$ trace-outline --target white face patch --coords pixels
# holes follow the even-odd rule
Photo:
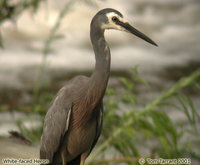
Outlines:
[[[113,12],[109,12],[111,13],[107,13],[106,15],[108,19],[108,23],[106,24],[102,24],[101,28],[105,30],[106,29],[114,29],[122,31],[125,31],[125,29],[119,25],[116,24],[112,19],[113,17],[117,17],[117,19],[121,22],[127,23],[126,22],[128,21],[126,21],[121,17],[117,14]]]

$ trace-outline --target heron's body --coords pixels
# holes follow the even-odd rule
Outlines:
[[[103,105],[102,101],[108,82],[110,71],[110,50],[105,40],[104,35],[104,30],[114,28],[120,30],[128,31],[155,45],[155,43],[143,34],[134,29],[127,23],[123,21],[121,13],[113,9],[104,9],[96,14],[91,23],[91,29],[90,34],[91,40],[95,54],[96,62],[95,68],[93,73],[89,78],[84,76],[77,76],[70,81],[59,91],[45,117],[43,134],[41,139],[40,158],[45,159],[49,159],[51,165],[84,165],[85,160],[92,150],[96,143],[100,135],[102,127],[103,117]]]
[[[102,125],[103,110],[102,101],[102,97],[93,99],[100,99],[97,104],[92,104],[91,99],[86,97],[89,93],[90,79],[86,77],[82,76],[78,76],[70,81],[60,90],[47,114],[45,119],[45,123],[50,121],[47,120],[52,120],[53,116],[61,110],[59,119],[62,119],[58,125],[66,125],[62,128],[67,130],[62,131],[63,135],[59,138],[62,139],[62,146],[59,146],[56,151],[55,150],[52,154],[52,150],[46,152],[41,154],[41,158],[47,158],[52,161],[52,164],[57,165],[62,164],[62,152],[66,158],[66,162],[69,162],[69,165],[79,165],[81,160],[81,155],[84,161],[96,143],[101,131]],[[49,146],[50,141],[46,140],[46,146]],[[45,130],[44,128],[43,138],[54,138],[52,137],[44,137]],[[46,131],[50,130],[51,128],[46,127]],[[61,108],[65,107],[65,113]],[[74,160],[78,163],[70,162]],[[64,124],[61,122],[63,121],[67,122]],[[66,134],[66,132],[70,132],[70,134]],[[60,102],[64,103],[61,106]],[[67,109],[70,109],[68,113],[67,110]],[[63,117],[66,120],[62,120]],[[58,130],[55,131],[58,132]],[[54,135],[57,136],[57,134]]]

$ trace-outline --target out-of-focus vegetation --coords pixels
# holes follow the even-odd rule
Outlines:
[[[0,23],[1,23],[6,20],[12,20],[16,18],[17,18],[18,15],[24,11],[29,8],[32,8],[34,12],[35,11],[38,9],[39,3],[40,3],[45,0],[29,0],[23,1],[25,0],[19,0],[18,2],[10,0],[1,0],[0,3]]]
[[[14,22],[21,13],[26,10],[31,8],[33,11],[34,13],[38,8],[40,3],[46,0],[21,0],[17,1],[9,0],[1,0],[0,3],[0,26],[4,21],[9,20]],[[0,45],[2,48],[3,44],[1,34],[0,35]]]
[[[198,151],[200,142],[199,136],[200,132],[197,127],[200,123],[199,109],[193,105],[193,103],[191,99],[182,93],[183,89],[196,86],[197,94],[200,94],[199,81],[200,83],[200,70],[197,70],[189,76],[181,79],[173,86],[169,89],[163,92],[156,98],[150,102],[143,105],[137,105],[137,96],[134,91],[135,82],[142,79],[137,75],[133,75],[133,79],[129,80],[122,78],[121,81],[123,85],[123,89],[120,93],[116,93],[111,89],[107,89],[107,100],[105,100],[105,109],[104,128],[99,145],[89,158],[88,164],[106,164],[109,162],[126,162],[131,165],[133,161],[137,162],[140,157],[159,158],[179,158],[183,157],[192,158],[200,161],[200,156],[194,151]],[[172,109],[175,111],[179,111],[187,117],[187,122],[173,121],[168,114],[168,109]],[[116,152],[111,159],[106,159],[106,154],[112,151],[113,148]],[[125,112],[120,109],[123,104],[127,108]],[[143,151],[148,151],[150,154],[144,155]],[[136,108],[136,105],[141,106],[141,108]],[[191,138],[184,138],[189,136]],[[96,160],[98,156],[100,159]]]
[[[200,123],[199,109],[194,106],[193,102],[183,91],[187,88],[193,87],[198,96],[200,93],[200,70],[198,69],[186,78],[182,78],[174,85],[170,89],[166,89],[164,92],[160,92],[159,96],[151,101],[142,104],[137,102],[138,98],[139,97],[135,91],[136,84],[141,83],[148,84],[138,74],[135,68],[131,77],[132,78],[120,78],[121,88],[117,93],[114,88],[107,88],[106,97],[104,100],[105,110],[103,131],[98,143],[93,151],[87,161],[87,165],[104,164],[117,164],[121,163],[126,164],[137,164],[140,157],[161,158],[176,158],[187,157],[200,162],[200,157],[197,153],[200,145],[200,133],[197,127]],[[43,87],[47,84],[42,82],[42,77],[45,66],[45,62],[48,55],[49,49],[52,41],[59,37],[55,35],[55,33],[62,22],[62,18],[67,14],[73,2],[69,1],[63,8],[44,46],[43,55],[43,60],[40,67],[40,72],[34,88],[32,91],[26,91],[32,95],[32,99],[31,103],[22,106],[18,106],[17,110],[27,113],[33,113],[40,114],[42,123],[49,104],[55,95],[57,89],[51,91]],[[4,0],[0,2],[0,24],[4,21],[10,19],[15,18],[23,11],[29,8],[37,9],[39,4],[43,0],[32,0],[26,1],[22,0],[15,4],[10,4],[11,0]],[[39,142],[42,131],[42,127],[30,129],[26,128],[22,121],[17,121],[17,125],[20,131],[25,137],[33,142]],[[168,112],[168,110],[178,111],[186,116],[187,121],[179,121],[173,120]],[[0,106],[0,110],[10,110],[9,106]]]

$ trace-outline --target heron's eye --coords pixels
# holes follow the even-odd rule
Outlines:
[[[119,19],[115,16],[113,17],[112,18],[113,22],[117,22],[118,20]]]

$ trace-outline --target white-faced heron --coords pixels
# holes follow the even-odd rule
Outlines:
[[[90,27],[90,36],[94,51],[96,60],[95,69],[90,77],[82,76],[78,76],[69,81],[58,93],[54,100],[45,117],[43,132],[41,140],[40,155],[40,159],[48,159],[52,165],[83,165],[86,159],[96,144],[102,130],[103,114],[103,104],[102,100],[107,86],[110,72],[110,50],[104,38],[104,31],[107,29],[115,29],[131,33],[156,46],[156,43],[133,27],[126,21],[124,19],[121,13],[111,8],[100,10],[93,18]]]

